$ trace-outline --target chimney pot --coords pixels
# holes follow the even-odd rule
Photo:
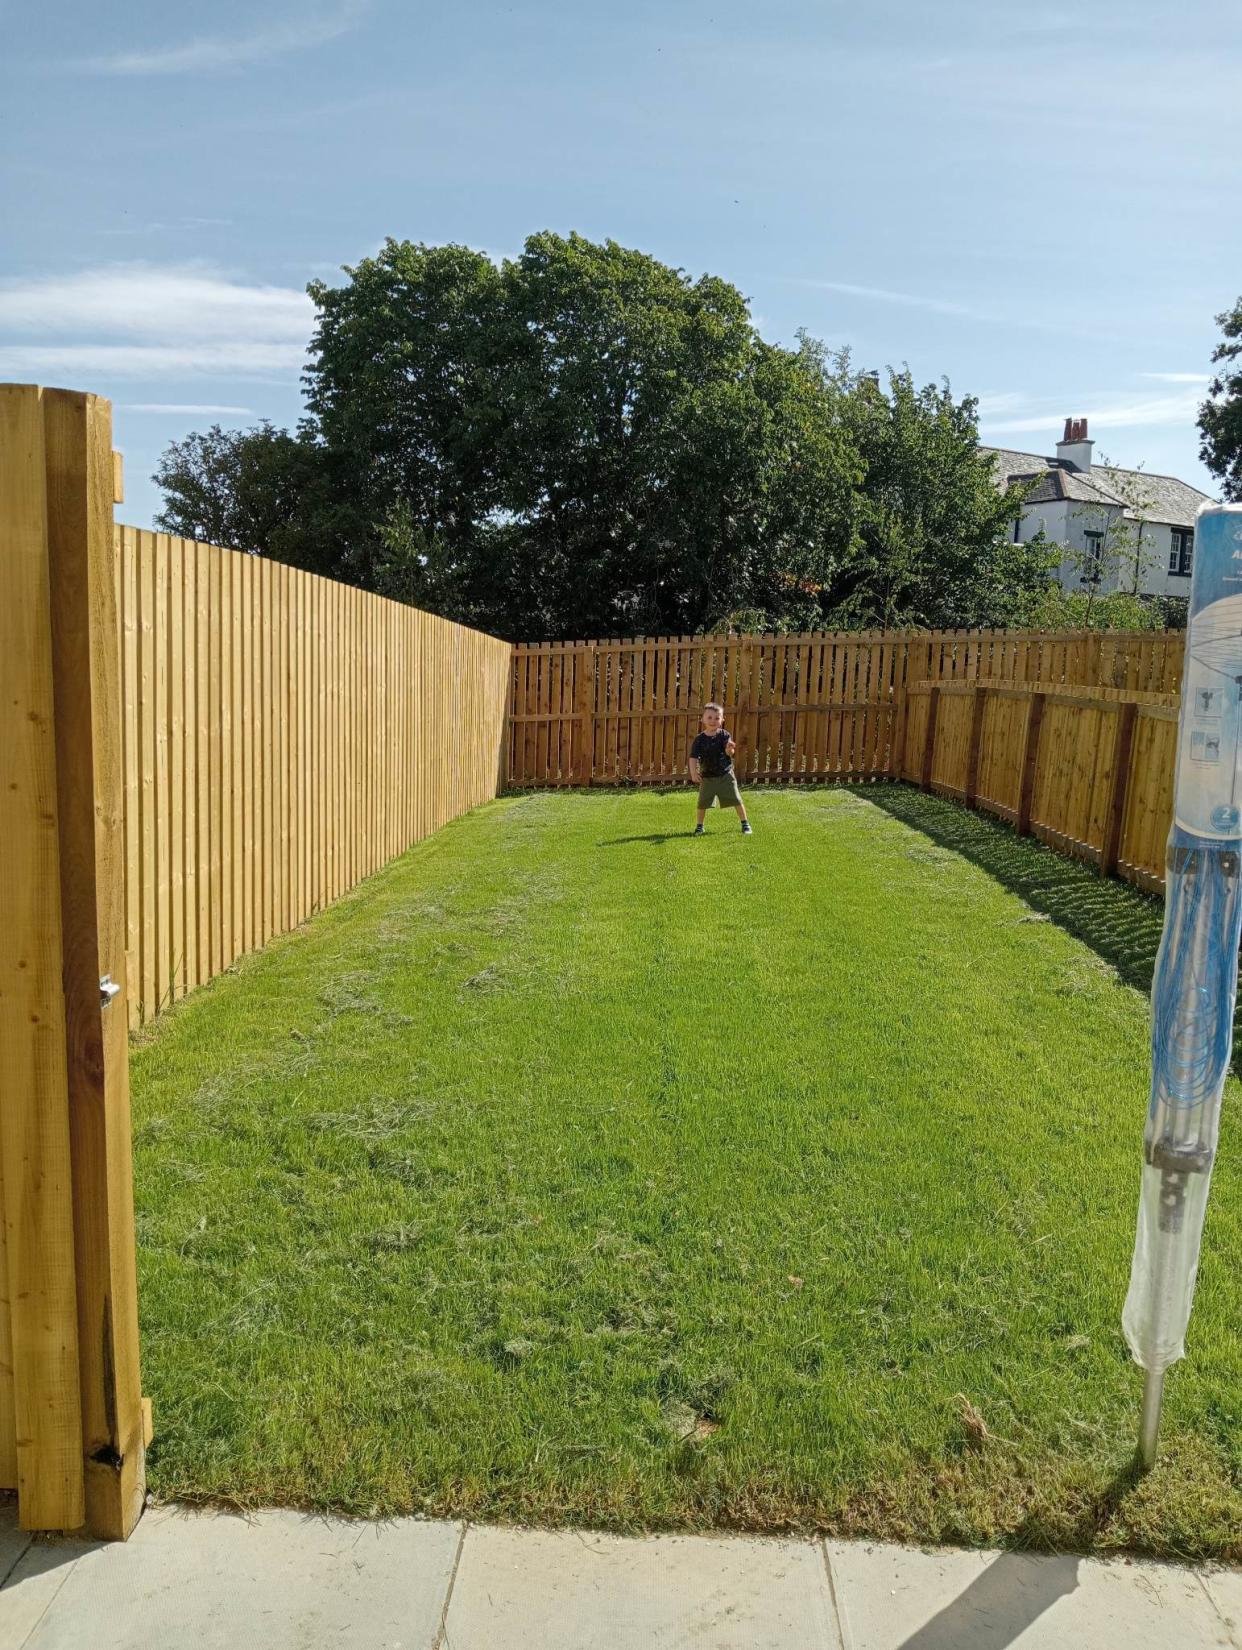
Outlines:
[[[1092,467],[1091,458],[1093,443],[1088,436],[1088,421],[1085,417],[1069,417],[1065,420],[1064,435],[1057,449],[1057,459],[1072,470],[1089,473]]]

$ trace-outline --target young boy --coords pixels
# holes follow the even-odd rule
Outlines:
[[[723,727],[723,711],[720,705],[710,702],[703,710],[701,729],[692,743],[689,755],[690,780],[698,786],[697,820],[694,835],[705,835],[704,822],[706,812],[715,799],[721,807],[731,805],[736,808],[743,834],[753,834],[733,769],[732,758],[737,748],[729,731]]]

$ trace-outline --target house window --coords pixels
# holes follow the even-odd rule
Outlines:
[[[1081,579],[1082,583],[1099,583],[1102,570],[1104,533],[1097,531],[1084,532],[1085,553]]]
[[[1171,575],[1182,576],[1189,576],[1192,570],[1193,546],[1193,529],[1185,528],[1173,528],[1171,532],[1171,546],[1168,571]]]

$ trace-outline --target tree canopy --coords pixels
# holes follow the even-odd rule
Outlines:
[[[298,430],[210,431],[169,447],[156,478],[167,500],[159,524],[338,576],[512,638],[684,633],[739,624],[784,630],[827,625],[968,624],[1009,622],[1048,585],[1047,551],[1011,542],[1018,500],[995,489],[990,461],[977,447],[976,404],[942,386],[917,387],[908,371],[889,372],[886,386],[805,336],[792,351],[763,341],[737,288],[712,275],[695,278],[618,244],[543,233],[530,237],[521,256],[500,265],[472,249],[390,240],[337,285],[311,284],[317,315],[305,384],[308,414]]]
[[[1209,398],[1200,406],[1199,423],[1201,438],[1200,457],[1211,472],[1221,480],[1225,499],[1235,501],[1242,500],[1242,296],[1233,307],[1215,318],[1224,336],[1213,352],[1212,361],[1219,369],[1209,388]]]

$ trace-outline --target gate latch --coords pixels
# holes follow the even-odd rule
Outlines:
[[[110,974],[105,974],[99,981],[101,1006],[106,1008],[116,996],[120,994],[121,986],[111,978]]]

